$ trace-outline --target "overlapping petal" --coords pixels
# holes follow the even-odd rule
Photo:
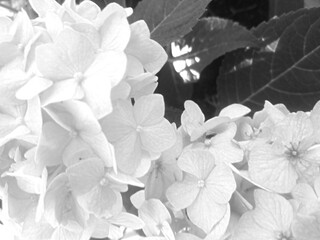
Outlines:
[[[166,193],[167,198],[172,205],[177,209],[183,209],[188,207],[194,202],[198,195],[200,191],[200,190],[197,185],[198,181],[195,177],[189,174],[187,174],[184,178],[184,180],[180,182],[181,181],[173,183],[167,190]]]
[[[126,57],[124,53],[113,51],[107,51],[101,53],[96,56],[95,60],[92,64],[87,70],[84,75],[84,80],[80,83],[85,93],[84,99],[89,105],[92,109],[98,119],[99,119],[112,112],[111,95],[111,88],[118,84],[124,76],[126,69]]]
[[[291,191],[296,184],[297,178],[298,180],[298,175],[294,168],[283,154],[283,149],[275,145],[266,144],[262,143],[261,145],[256,145],[250,153],[249,168],[249,175],[252,179],[252,180],[265,187],[271,189],[280,193],[287,193]]]
[[[185,150],[181,155],[178,160],[178,165],[180,169],[186,172],[191,174],[196,177],[200,180],[201,179],[203,180],[207,178],[212,170],[214,169],[215,165],[215,160],[212,154],[209,152],[205,150],[201,150],[195,149],[197,150]]]
[[[223,218],[227,211],[228,205],[228,203],[224,204],[219,204],[214,201],[215,200],[208,197],[207,190],[204,190],[199,192],[199,194],[193,204],[187,208],[187,212],[188,216],[193,223],[202,229],[207,233],[209,233],[213,226],[216,224]]]
[[[239,240],[250,239],[248,238],[252,237],[263,240],[272,239],[276,239],[280,237],[286,238],[291,236],[291,231],[290,227],[293,219],[293,208],[287,200],[281,196],[275,193],[271,193],[261,190],[255,190],[254,195],[255,196],[256,208],[255,209],[244,214],[241,218],[234,234],[234,239]]]
[[[136,121],[137,125],[142,126],[152,126],[160,122],[164,116],[164,100],[162,95],[158,94],[154,94],[152,95],[144,96],[135,101],[134,108],[134,114]]]
[[[221,165],[218,165],[214,168],[206,179],[205,183],[206,189],[206,194],[208,194],[209,198],[216,202],[216,203],[223,204],[228,203],[232,195],[236,188],[236,183],[232,172],[230,168],[223,164],[219,164]]]
[[[68,176],[72,189],[76,195],[82,195],[88,192],[100,182],[100,181],[104,176],[105,171],[104,170],[104,165],[102,161],[100,159],[96,158],[90,158],[81,161],[67,168],[66,172]]]
[[[126,54],[132,55],[139,59],[139,61],[143,64],[145,69],[149,72],[153,73],[157,73],[163,66],[167,60],[167,55],[163,48],[156,42],[150,38],[150,32],[147,25],[145,21],[138,21],[130,25],[131,31],[131,37],[127,47],[125,50]],[[140,51],[137,49],[144,49],[144,51]]]
[[[173,146],[173,145],[176,140],[176,135],[171,124],[170,124],[168,120],[164,119],[159,123],[152,126],[150,126],[142,127],[140,131],[140,138],[144,149],[150,152],[155,152],[157,153],[162,152],[167,149],[168,149]]]

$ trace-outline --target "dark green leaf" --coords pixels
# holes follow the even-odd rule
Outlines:
[[[304,0],[304,7],[308,8],[319,7],[320,5],[320,0]]]
[[[241,48],[249,47],[258,47],[260,43],[252,33],[244,27],[229,20],[213,17],[201,19],[189,34],[174,43],[179,46],[178,49],[188,49],[186,53],[182,54],[168,60],[175,64],[182,64],[184,67],[178,70],[180,73],[184,71],[186,72],[186,80],[191,81],[199,80],[198,79],[202,70],[214,60],[228,52]]]
[[[159,73],[159,75],[158,73],[159,78],[158,82],[159,84],[156,90],[157,93],[161,93],[163,96],[165,100],[166,106],[170,106],[179,109],[183,109],[184,107],[183,105],[185,100],[191,99],[191,98],[193,91],[193,86],[190,84],[185,84],[182,79],[179,75],[174,69],[172,65],[168,63],[166,63]]]
[[[253,31],[256,36],[264,41],[265,46],[259,50],[250,49],[244,50],[240,50],[227,56],[223,64],[218,81],[218,91],[221,107],[234,103],[241,103],[246,105],[255,111],[261,108],[266,100],[276,103],[284,103],[291,111],[301,110],[308,111],[320,98],[320,47],[319,43],[320,35],[320,9],[312,8],[314,9],[302,9],[294,13],[287,14],[263,24]]]
[[[135,9],[133,15],[129,19],[130,23],[141,19],[145,20],[148,25],[151,32],[151,38],[155,40],[164,46],[181,37],[190,32],[192,28],[197,22],[204,12],[206,7],[211,0],[143,0]]]
[[[165,109],[165,117],[169,122],[174,123],[175,123],[178,128],[181,124],[181,115],[183,111],[182,109],[175,108],[170,106],[166,106]]]
[[[270,18],[274,16],[279,16],[285,13],[287,13],[291,11],[295,11],[304,7],[304,0],[269,0],[269,16]]]

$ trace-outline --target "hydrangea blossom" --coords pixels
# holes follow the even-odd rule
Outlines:
[[[126,58],[124,53],[113,51],[106,51],[96,54],[94,47],[88,39],[83,35],[69,28],[65,28],[59,35],[55,43],[43,44],[37,48],[36,61],[38,68],[43,77],[55,83],[41,95],[42,104],[46,105],[50,103],[74,99],[82,99],[89,104],[98,118],[105,116],[112,111],[112,107],[110,101],[111,88],[118,84],[123,77],[126,69]]]
[[[292,238],[291,225],[293,218],[293,208],[290,203],[286,199],[281,196],[274,193],[270,193],[262,190],[257,190],[254,192],[255,202],[256,205],[254,210],[247,212],[240,217],[239,223],[236,228],[232,239],[237,240],[257,239],[260,240],[273,240],[288,239]]]
[[[128,189],[127,184],[143,187],[140,181],[118,169],[113,146],[108,141],[98,121],[110,113],[124,89],[127,93],[122,98],[125,102],[134,97],[137,114],[145,125],[143,130],[147,132],[148,113],[156,113],[159,108],[144,112],[144,105],[150,99],[157,99],[156,104],[160,101],[160,114],[150,120],[154,125],[159,124],[166,133],[163,139],[168,142],[159,147],[148,143],[148,133],[144,139],[144,145],[148,146],[148,160],[142,159],[141,176],[148,171],[148,161],[159,157],[163,151],[171,147],[176,139],[174,129],[164,117],[164,101],[159,95],[152,95],[157,85],[157,78],[154,74],[158,72],[168,58],[162,46],[150,39],[150,32],[143,20],[129,25],[127,17],[132,13],[132,9],[125,9],[114,3],[101,10],[94,2],[84,1],[78,5],[72,0],[67,0],[61,6],[53,0],[38,1],[30,0],[31,5],[40,17],[31,21],[25,12],[21,12],[12,20],[5,18],[0,19],[1,36],[0,47],[6,53],[0,58],[1,94],[1,109],[2,123],[0,124],[1,183],[3,190],[1,196],[3,207],[1,221],[13,230],[15,236],[24,239],[87,239],[91,236],[120,237],[122,233],[121,226],[139,229],[144,225],[140,219],[122,211],[122,198],[120,193]],[[78,178],[93,188],[84,192],[76,183]],[[96,201],[96,196],[105,195],[109,196]],[[143,103],[144,95],[150,95]],[[147,53],[140,50],[148,47]],[[82,176],[88,176],[83,181]]]
[[[301,112],[291,113],[286,116],[279,122],[275,126],[271,141],[258,144],[251,150],[249,157],[249,173],[251,178],[258,183],[272,190],[282,193],[288,193],[293,189],[297,181],[313,181],[309,178],[319,175],[319,146],[315,143],[313,135],[313,126],[308,114]]]
[[[21,61],[21,59],[23,63],[23,57],[24,53],[28,50],[27,46],[31,41],[32,37],[34,36],[34,32],[32,24],[26,12],[23,10],[17,15],[13,21],[5,17],[1,17],[0,24],[1,33],[0,34],[0,49],[1,53],[0,62],[0,66],[3,66],[15,60]]]
[[[161,199],[159,200],[165,201],[166,197],[166,191],[171,184],[178,180],[182,180],[182,173],[181,169],[177,166],[177,159],[180,154],[178,144],[176,144],[168,150],[164,151],[159,159],[152,161],[150,169],[145,178],[145,190],[147,199],[154,198]]]
[[[127,173],[133,174],[137,169],[141,163],[141,159],[144,158],[150,161],[158,158],[164,150],[169,149],[176,142],[176,135],[172,126],[164,117],[164,105],[163,96],[156,94],[141,97],[135,101],[133,106],[129,100],[125,101],[119,100],[113,112],[100,121],[104,132],[111,143],[114,144],[116,158],[118,163],[119,169]],[[145,171],[142,175],[146,173]]]
[[[139,186],[143,186],[143,184],[137,180],[121,173],[115,174],[112,169],[106,169],[102,160],[97,158],[90,158],[81,161],[67,168],[66,172],[70,180],[71,187],[80,205],[89,212],[94,214],[98,217],[109,217],[117,213],[122,207],[122,198],[120,192],[123,192],[127,190],[127,184],[131,184]]]
[[[179,168],[184,171],[184,176],[182,181],[177,181],[167,189],[167,197],[169,201],[175,209],[187,209],[187,215],[193,223],[203,229],[207,234],[212,228],[212,227],[220,221],[226,213],[229,201],[233,192],[235,191],[236,185],[232,172],[225,164],[216,164],[214,157],[210,152],[199,149],[185,150],[179,158],[178,163]]]
[[[115,161],[114,154],[114,150],[112,145],[108,141],[102,131],[101,127],[90,108],[88,105],[80,101],[67,101],[49,106],[45,108],[46,112],[51,116],[53,120],[66,130],[60,134],[68,135],[63,138],[69,142],[68,147],[74,147],[75,143],[83,142],[90,146],[93,152],[104,161],[107,167],[111,167],[117,168]],[[65,163],[68,161],[67,157],[69,154],[64,152],[71,149],[63,149],[66,151],[63,152],[66,156],[67,154]],[[46,148],[42,150],[42,153],[46,154]]]
[[[297,207],[299,211],[299,213],[308,214],[313,213],[315,210],[320,208],[320,177],[319,177],[315,179],[313,186],[310,185],[306,183],[298,183],[293,190],[291,194],[292,194],[293,198],[296,202],[298,206]]]
[[[2,207],[0,214],[1,223],[14,234],[9,239],[22,240],[58,240],[62,239],[87,240],[91,237],[117,239],[124,237],[125,228],[142,229],[146,237],[141,239],[174,240],[280,239],[315,240],[320,239],[319,188],[319,137],[320,101],[316,104],[310,113],[299,112],[292,113],[283,105],[266,102],[262,110],[249,117],[250,109],[240,104],[232,104],[222,109],[217,116],[206,120],[199,106],[190,100],[186,101],[179,128],[164,118],[165,104],[162,96],[154,93],[158,83],[156,75],[168,59],[166,52],[151,36],[147,23],[142,20],[129,23],[128,16],[133,13],[131,8],[124,8],[115,3],[108,4],[102,11],[93,1],[83,1],[77,5],[75,0],[67,0],[61,5],[53,0],[29,0],[39,17],[31,21],[23,10],[11,18],[0,17],[0,144],[0,196]],[[136,188],[145,188],[130,197]],[[128,213],[136,210],[131,205],[137,208],[138,216]],[[280,195],[271,191],[290,194]]]
[[[223,109],[219,115],[204,122],[204,116],[201,110],[197,104],[189,100],[185,102],[185,109],[181,116],[181,122],[183,130],[189,135],[194,147],[201,147],[209,150],[215,157],[217,161],[228,163],[233,163],[242,161],[243,157],[243,151],[234,139],[237,131],[237,126],[233,121],[246,114],[251,110],[239,104],[235,104]]]
[[[144,221],[145,225],[143,228],[143,230],[147,237],[146,239],[161,239],[174,240],[175,238],[173,230],[171,229],[170,224],[172,221],[171,216],[168,210],[164,204],[158,199],[151,198],[146,200],[145,197],[145,192],[146,191],[142,190],[137,192],[131,196],[131,200],[133,204],[138,210],[138,214],[140,218]]]

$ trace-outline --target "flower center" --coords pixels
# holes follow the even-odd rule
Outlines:
[[[107,178],[105,177],[104,177],[100,180],[99,184],[102,186],[106,186],[108,183],[109,182]]]
[[[205,185],[205,181],[203,180],[198,180],[197,186],[200,188],[203,188]]]
[[[279,240],[294,240],[294,239],[291,234],[292,233],[286,232],[279,232],[277,233],[276,234],[276,239]]]
[[[16,123],[22,125],[24,125],[24,118],[20,116],[21,117],[17,117],[16,119]]]
[[[73,138],[77,137],[78,133],[76,131],[72,130],[69,132],[70,137]]]
[[[79,72],[76,72],[73,76],[73,77],[76,81],[76,82],[80,83],[84,78],[84,77],[83,73]]]
[[[291,146],[286,147],[287,149],[286,153],[290,160],[294,162],[292,163],[297,163],[300,157],[300,154],[299,149],[297,144],[295,144],[291,143]]]
[[[137,133],[138,132],[141,132],[142,128],[142,126],[138,125],[136,128]]]

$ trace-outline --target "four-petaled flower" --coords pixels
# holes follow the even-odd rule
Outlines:
[[[182,153],[178,161],[178,165],[181,170],[184,171],[184,177],[182,181],[177,181],[167,189],[167,197],[169,201],[175,209],[187,209],[187,215],[192,222],[201,228],[207,233],[211,230],[213,226],[221,220],[225,216],[231,196],[236,188],[235,180],[231,170],[224,163],[216,164],[214,157],[210,152],[202,149],[188,149]]]
[[[115,146],[115,153],[119,169],[127,173],[133,174],[141,164],[142,159],[148,161],[156,159],[160,156],[163,151],[170,148],[176,142],[176,135],[173,126],[164,117],[164,101],[162,96],[158,94],[153,94],[151,95],[143,96],[135,101],[133,106],[129,100],[125,101],[119,100],[116,105],[113,112],[100,121],[102,128],[108,139]],[[149,170],[147,162],[143,162],[147,169],[140,170],[140,176],[144,175]]]

